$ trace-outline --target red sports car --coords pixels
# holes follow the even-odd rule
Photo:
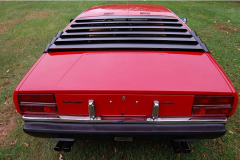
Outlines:
[[[208,49],[193,30],[188,27],[178,16],[164,6],[154,5],[108,5],[92,7],[79,15],[62,31],[57,34],[47,46],[42,55],[16,88],[13,99],[17,110],[25,122],[23,129],[26,133],[33,136],[54,138],[58,142],[54,150],[70,151],[75,139],[111,138],[117,141],[129,141],[135,139],[150,138],[155,139],[168,138],[172,140],[173,150],[177,153],[190,151],[187,142],[199,139],[216,138],[225,134],[225,124],[229,116],[233,115],[238,102],[238,94],[224,72],[210,54]]]

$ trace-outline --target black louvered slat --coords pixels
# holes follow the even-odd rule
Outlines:
[[[145,35],[143,34],[150,35],[179,35],[190,36],[192,35],[188,32],[175,32],[159,31],[103,31],[99,32],[95,31],[79,32],[67,32],[69,31],[65,32],[61,35],[61,37],[65,36],[84,35],[111,35],[109,34],[115,35],[117,34],[122,35]]]
[[[104,49],[105,48],[138,48],[136,49],[145,48],[158,48],[175,49],[188,49],[195,50],[193,49],[199,50],[203,48],[198,44],[194,45],[184,45],[178,44],[180,45],[174,44],[147,44],[141,45],[143,44],[138,44],[120,43],[102,43],[100,44],[81,44],[63,45],[59,45],[53,44],[50,48],[51,50],[58,49],[80,49],[78,50],[89,48],[89,49],[94,48]]]
[[[154,41],[181,41],[179,42],[183,41],[196,42],[195,38],[192,37],[188,38],[189,37],[185,38],[177,37],[178,38],[174,37],[160,37],[162,38],[154,37],[93,37],[89,38],[59,38],[55,41],[57,42],[76,41],[104,41],[108,40],[113,41],[113,40],[115,41],[119,40],[119,41],[123,40],[121,41],[128,40],[132,40],[147,41],[145,40]]]
[[[175,22],[159,21],[105,21],[103,22],[75,22],[70,26],[74,26],[89,25],[97,25],[102,24],[100,25],[107,24],[157,24],[172,25],[183,25],[179,22]]]
[[[122,28],[131,29],[129,28],[133,29],[131,28],[144,29],[173,29],[186,30],[186,28],[182,26],[152,26],[143,25],[139,26],[95,26],[79,27],[69,27],[68,31],[73,30],[79,30],[94,29],[124,29]]]

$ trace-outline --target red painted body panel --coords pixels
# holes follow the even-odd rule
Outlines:
[[[207,54],[213,63],[222,75],[229,87],[232,91],[232,94],[234,97],[233,109],[231,113],[230,112],[230,116],[233,115],[237,107],[237,105],[239,101],[238,93],[237,92],[231,82],[228,78],[227,76],[222,69],[210,54]]]
[[[60,53],[46,54],[45,56],[21,87],[21,92],[31,92],[35,91],[65,93],[70,93],[73,91],[80,93],[149,93],[161,94],[167,92],[173,94],[223,94],[231,95],[232,91],[222,76],[206,54],[202,53],[192,53],[140,51],[101,51],[81,52],[73,54],[65,53],[67,54]]]
[[[13,96],[14,105],[16,106],[16,110],[20,113],[22,112],[20,111],[18,103],[19,103],[17,99],[17,94],[18,94],[20,89],[22,85],[25,81],[35,68],[40,62],[45,55],[46,54],[43,54],[32,67],[24,77],[18,85],[14,91]]]
[[[159,5],[140,4],[128,4],[130,5],[124,4],[121,4],[117,5],[105,5],[95,6],[88,9],[82,13],[79,17],[99,16],[114,15],[114,16],[119,15],[145,15],[164,16],[170,16],[175,17],[175,16],[170,10],[163,6]]]
[[[192,105],[194,97],[194,95],[150,95],[140,94],[142,95],[136,94],[55,94],[58,106],[58,114],[77,115],[88,115],[88,99],[94,99],[96,108],[96,116],[121,116],[122,113],[124,113],[124,116],[146,116],[150,117],[152,114],[152,104],[154,100],[158,100],[160,103],[159,116],[191,116]],[[61,103],[65,100],[70,101],[83,101],[79,104],[67,103]],[[167,102],[174,102],[174,104],[164,104]],[[121,100],[124,95],[126,98],[125,100]]]

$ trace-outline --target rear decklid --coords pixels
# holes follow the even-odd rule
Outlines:
[[[83,52],[77,52],[67,53],[63,52],[59,53],[45,53],[42,59],[35,68],[22,85],[20,89],[21,92],[32,92],[36,91],[41,92],[72,93],[134,93],[169,94],[231,94],[232,91],[219,69],[212,61],[208,53],[190,52],[156,51],[88,51]]]

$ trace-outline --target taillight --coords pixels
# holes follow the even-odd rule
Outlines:
[[[18,94],[18,97],[19,107],[22,112],[32,112],[39,113],[37,112],[51,113],[55,113],[57,112],[57,108],[55,99],[54,94]]]
[[[192,114],[195,115],[226,115],[231,113],[232,111],[232,106],[234,99],[234,97],[232,96],[195,96],[193,104],[193,109]]]
[[[55,103],[55,99],[54,94],[18,94],[18,102],[29,102],[44,103]]]

